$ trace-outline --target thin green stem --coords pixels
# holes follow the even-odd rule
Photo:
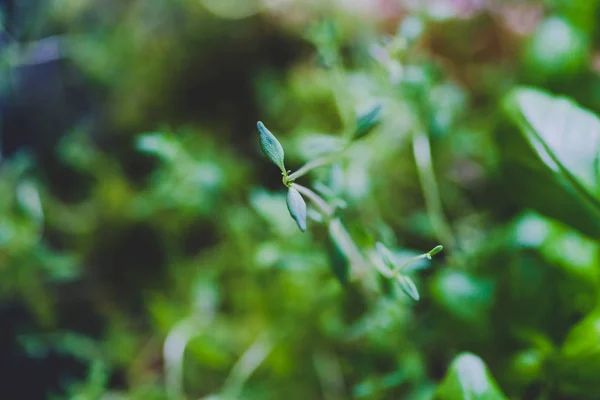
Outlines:
[[[163,349],[163,355],[165,362],[165,383],[168,400],[179,400],[185,398],[183,383],[183,363],[185,350],[191,338],[195,335],[199,328],[193,320],[188,318],[182,321],[173,328],[169,333],[165,341]]]
[[[329,230],[330,234],[335,240],[342,251],[346,255],[351,266],[351,276],[353,280],[361,277],[366,274],[368,267],[365,259],[349,233],[338,218],[334,218],[329,223]]]
[[[345,385],[341,365],[339,360],[334,353],[324,349],[318,350],[313,353],[313,361],[317,375],[319,379],[323,393],[323,397],[327,400],[333,400],[347,397],[344,389]]]
[[[342,224],[339,218],[333,218],[335,209],[312,190],[296,183],[290,185],[312,202],[324,217],[328,224],[329,232],[335,239],[343,253],[346,255],[352,266],[352,276],[355,278],[362,276],[366,271],[366,262],[362,254],[349,233]]]
[[[293,182],[290,187],[296,188],[295,189],[310,200],[319,210],[323,215],[326,220],[328,220],[332,217],[334,213],[334,209],[322,198],[320,196],[310,189],[301,185],[294,183]]]
[[[299,177],[303,176],[312,170],[332,163],[338,160],[342,156],[347,147],[346,145],[343,149],[322,157],[312,160],[308,162],[303,166],[299,169],[286,177],[287,181],[292,182],[299,178]]]
[[[439,190],[432,162],[431,150],[429,138],[427,134],[421,130],[416,130],[413,139],[413,149],[420,181],[423,191],[425,199],[427,211],[431,222],[439,241],[453,249],[456,241],[444,213]]]
[[[431,257],[429,253],[425,253],[411,258],[398,267],[394,268],[393,272],[393,277],[397,277],[402,271],[406,266],[418,260],[426,258],[427,259],[431,259]]]
[[[243,387],[245,383],[253,373],[267,357],[272,351],[274,344],[267,334],[263,334],[250,346],[233,367],[224,385],[222,392],[222,398],[227,400],[232,399],[239,399]]]

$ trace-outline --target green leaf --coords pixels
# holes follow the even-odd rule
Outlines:
[[[435,246],[432,250],[427,253],[429,259],[431,259],[431,257],[439,253],[443,250],[443,246],[441,245]]]
[[[380,124],[381,120],[381,114],[383,107],[381,104],[377,104],[369,110],[363,114],[359,115],[356,122],[356,129],[352,139],[356,140],[361,139],[370,133],[376,127]]]
[[[515,221],[513,232],[514,242],[522,247],[536,249],[544,258],[563,270],[566,274],[579,280],[580,284],[577,291],[581,294],[586,287],[593,288],[600,282],[600,271],[597,266],[600,261],[600,247],[597,241],[589,238],[570,227],[556,221],[528,211]]]
[[[600,376],[600,311],[597,310],[589,315],[576,325],[572,329],[568,334],[560,353],[560,357],[557,363],[559,370],[559,384],[564,392],[579,398],[597,390],[598,386],[598,376]]]
[[[165,161],[174,161],[181,153],[181,147],[175,138],[171,137],[170,135],[158,132],[146,133],[137,137],[136,148],[139,151],[159,157]]]
[[[600,149],[600,119],[591,112],[582,108],[567,98],[555,97],[534,89],[520,89],[515,92],[513,100],[519,108],[525,122],[523,132],[530,143],[547,167],[558,173],[565,174],[574,180],[573,184],[579,184],[591,194],[599,194],[599,182],[598,157]]]
[[[265,126],[262,122],[258,121],[257,126],[260,136],[260,144],[262,149],[264,153],[273,163],[279,167],[282,172],[285,172],[284,159],[284,152],[283,148],[279,142],[276,138]]]
[[[432,299],[450,314],[466,322],[476,324],[486,320],[489,316],[490,309],[493,302],[495,289],[493,280],[473,276],[463,271],[448,269],[438,270],[433,279],[431,285],[431,289]]]
[[[589,41],[585,34],[579,30],[579,27],[560,17],[550,17],[540,23],[528,43],[525,50],[525,65],[529,68],[534,79],[541,80],[550,77],[576,74],[586,68],[590,55]]]
[[[397,281],[402,291],[415,301],[419,301],[420,297],[418,290],[416,286],[410,277],[403,275],[397,275]]]
[[[511,357],[510,363],[507,369],[507,376],[509,376],[511,381],[516,382],[523,387],[530,384],[539,379],[543,373],[545,357],[542,351],[536,348],[530,348],[532,349],[521,350]]]
[[[392,271],[396,269],[395,263],[394,256],[390,250],[382,243],[377,241],[376,245],[376,249],[379,254],[382,258],[387,267],[389,267]]]
[[[443,381],[440,385],[436,394],[435,399],[442,400],[502,400],[506,398],[497,385],[481,358],[471,353],[462,353],[453,360]]]
[[[301,231],[304,232],[306,231],[307,209],[306,204],[303,198],[296,188],[291,187],[288,189],[287,202],[287,206],[291,216],[296,222]]]
[[[340,39],[337,24],[333,19],[327,19],[318,22],[309,27],[307,34],[308,38],[316,45],[320,61],[325,68],[333,68],[339,59],[338,48]]]
[[[501,138],[506,167],[511,187],[527,206],[533,208],[546,215],[562,221],[589,235],[596,236],[600,233],[600,203],[597,198],[600,193],[599,155],[600,151],[600,119],[592,113],[582,108],[572,101],[565,98],[555,97],[539,90],[528,88],[520,88],[512,92],[505,100],[505,107],[512,120],[520,129],[521,138]],[[548,202],[548,198],[553,198],[554,202]]]
[[[17,197],[19,204],[26,214],[32,219],[38,222],[43,221],[44,216],[42,204],[39,191],[36,185],[32,181],[24,180],[17,185]]]

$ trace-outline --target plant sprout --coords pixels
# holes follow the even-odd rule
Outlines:
[[[351,134],[351,139],[342,149],[309,161],[295,172],[286,169],[284,162],[284,149],[273,133],[261,122],[257,122],[261,147],[264,153],[282,172],[282,183],[288,188],[287,201],[287,207],[290,214],[302,232],[307,231],[307,216],[315,214],[307,211],[306,197],[316,209],[316,215],[312,219],[327,225],[330,236],[338,249],[351,264],[351,272],[350,279],[357,279],[365,275],[370,265],[365,259],[361,251],[339,219],[335,214],[336,206],[329,203],[313,190],[308,187],[299,184],[295,181],[316,168],[330,165],[343,156],[347,148],[355,141],[364,137],[372,131],[380,122],[382,106],[378,104],[367,112],[357,117],[355,125]],[[431,260],[432,256],[442,251],[443,247],[439,245],[428,252],[412,258],[402,264],[398,263],[394,254],[383,244],[379,242],[375,245],[378,258],[370,260],[380,274],[393,281],[407,295],[416,302],[421,298],[416,286],[412,279],[403,272],[404,268],[409,264],[420,259],[427,259]],[[321,184],[318,191],[322,192],[328,192],[329,188]]]

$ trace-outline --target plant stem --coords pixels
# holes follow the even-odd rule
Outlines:
[[[308,188],[298,184],[292,182],[291,186],[314,203],[314,204],[319,210],[323,215],[326,220],[329,220],[333,216],[334,210],[328,203],[312,190]]]
[[[363,275],[366,271],[366,261],[347,230],[342,224],[339,218],[333,218],[334,214],[334,208],[332,207],[316,193],[310,189],[294,182],[291,186],[311,201],[317,207],[324,217],[328,225],[330,234],[335,238],[342,251],[346,255],[352,266],[352,277],[357,278]]]
[[[347,397],[344,389],[345,385],[341,365],[339,359],[330,351],[324,349],[322,350],[318,350],[313,353],[313,361],[317,375],[319,379],[323,393],[323,397],[327,400],[333,400]]]
[[[428,253],[426,253],[411,258],[398,267],[393,270],[393,277],[397,277],[398,274],[408,265],[415,261],[426,258],[431,260],[431,255],[430,257]]]
[[[233,367],[224,385],[222,392],[222,398],[228,400],[239,399],[243,386],[250,376],[260,365],[272,351],[274,344],[267,334],[263,334],[249,347]]]
[[[416,130],[413,139],[413,149],[420,181],[423,191],[425,199],[427,211],[438,240],[449,247],[454,249],[455,240],[449,224],[444,214],[443,208],[432,162],[430,142],[426,133],[421,130]]]
[[[179,400],[185,398],[183,384],[183,363],[185,350],[189,341],[198,331],[198,327],[192,319],[185,319],[175,326],[169,333],[165,341],[163,349],[163,355],[165,362],[165,371],[166,375],[165,382],[168,400]]]
[[[350,234],[343,225],[339,218],[335,218],[330,221],[328,226],[330,235],[335,239],[340,249],[346,256],[351,266],[351,280],[358,279],[365,275],[368,269],[366,261]]]
[[[287,176],[287,180],[291,182],[306,174],[312,170],[316,168],[330,164],[335,161],[342,156],[343,152],[347,149],[347,146],[343,148],[343,149],[322,157],[312,160],[308,162],[298,170]]]

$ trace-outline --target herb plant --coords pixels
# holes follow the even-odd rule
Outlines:
[[[318,167],[326,167],[339,159],[344,154],[343,150],[311,160],[295,172],[286,169],[284,162],[284,149],[275,136],[260,120],[257,125],[262,150],[269,160],[281,170],[283,183],[287,188],[287,207],[290,214],[302,232],[307,231],[307,206],[305,196],[315,208],[319,216],[316,220],[326,225],[331,239],[337,244],[339,249],[351,264],[350,280],[358,279],[365,275],[370,263],[364,258],[362,250],[357,246],[337,215],[337,207],[331,204],[309,187],[298,184],[296,180]],[[425,258],[431,260],[432,256],[443,250],[443,246],[439,245],[428,252],[412,258],[400,264],[395,255],[381,242],[376,242],[376,257],[370,257],[369,261],[382,276],[395,282],[404,293],[416,302],[420,299],[420,294],[413,280],[404,272],[406,266],[412,262]],[[365,136],[378,122],[378,118],[382,106],[378,105],[369,112],[358,118],[354,135],[344,148],[348,147],[355,141]],[[321,188],[327,192],[327,187]]]

